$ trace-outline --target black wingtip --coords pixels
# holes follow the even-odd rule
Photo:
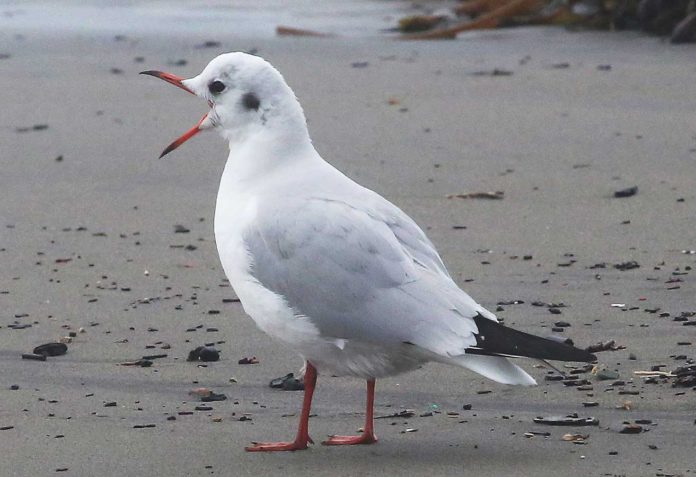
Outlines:
[[[502,325],[479,314],[473,318],[480,332],[476,336],[477,346],[482,352],[494,355],[503,355],[524,357],[547,360],[579,362],[593,362],[598,360],[595,355],[585,350],[563,343],[522,332]]]

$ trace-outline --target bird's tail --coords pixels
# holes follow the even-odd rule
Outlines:
[[[439,357],[438,361],[463,367],[482,375],[492,380],[503,384],[533,386],[537,384],[535,380],[521,368],[504,357],[467,354],[449,357]]]
[[[479,331],[476,335],[476,346],[467,349],[466,353],[490,356],[519,357],[524,357],[542,360],[571,361],[578,362],[592,362],[597,360],[595,355],[571,345],[529,334],[504,326],[479,314],[473,318]]]
[[[525,333],[502,325],[481,315],[477,315],[474,320],[478,329],[476,336],[476,345],[467,348],[465,354],[456,356],[439,357],[439,361],[464,367],[495,381],[505,384],[532,385],[536,384],[535,380],[520,367],[511,362],[508,358],[526,357],[543,361],[548,360],[584,362],[592,362],[597,360],[594,354],[567,344]]]

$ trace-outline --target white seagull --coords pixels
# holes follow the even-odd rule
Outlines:
[[[321,158],[311,143],[303,110],[281,74],[270,63],[257,56],[234,51],[214,58],[199,75],[189,79],[158,71],[144,71],[206,100],[211,109],[196,125],[164,150],[162,157],[204,129],[216,129],[229,144],[230,153],[220,182],[215,214],[215,237],[222,266],[244,309],[262,330],[297,351],[305,360],[305,391],[298,432],[293,442],[254,443],[247,451],[292,451],[308,448],[308,420],[318,372],[357,377],[367,380],[366,422],[361,436],[330,436],[325,445],[366,444],[376,443],[373,421],[375,379],[415,369],[429,360],[464,367],[503,384],[536,385],[534,379],[507,358],[513,357],[590,362],[596,360],[592,354],[574,347],[507,328],[497,322],[496,316],[477,303],[453,281],[431,241],[408,215],[380,195],[357,184]]]

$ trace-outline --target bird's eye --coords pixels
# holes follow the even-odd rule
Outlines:
[[[208,87],[209,91],[213,94],[218,94],[225,90],[226,86],[225,85],[222,81],[216,80],[212,82],[208,85]]]

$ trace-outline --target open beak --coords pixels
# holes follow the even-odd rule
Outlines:
[[[153,70],[148,70],[140,73],[140,74],[153,76],[163,80],[188,92],[195,95],[195,93],[185,86],[182,82],[185,79],[170,73],[157,71]]]
[[[197,124],[174,141],[168,146],[164,150],[159,157],[163,157],[177,148],[182,144],[193,137],[199,132],[212,126],[208,118],[208,113],[206,113]],[[170,73],[151,70],[139,73],[141,74],[153,76],[163,80],[187,92],[195,95],[195,93],[183,84],[183,81],[185,79]]]

